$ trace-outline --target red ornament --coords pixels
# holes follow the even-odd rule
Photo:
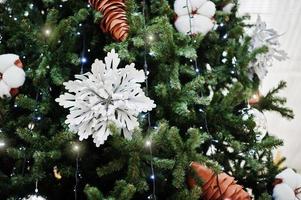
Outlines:
[[[191,167],[196,173],[196,174],[204,183],[202,187],[202,199],[205,200],[251,200],[251,198],[248,193],[244,191],[243,187],[237,184],[233,177],[230,176],[225,173],[216,174],[210,169],[206,167],[205,166],[195,162],[191,162]],[[196,185],[196,181],[191,177],[189,177],[188,180],[188,184],[190,187],[194,187]]]

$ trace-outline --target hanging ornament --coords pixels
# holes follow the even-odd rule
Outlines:
[[[275,188],[274,186],[273,193],[273,198],[276,200],[292,200],[301,199],[301,175],[296,173],[292,169],[288,168],[277,175],[274,182]]]
[[[22,63],[20,60],[18,55],[12,54],[2,54],[4,55],[0,55],[0,98],[8,97],[16,95],[18,93],[18,89],[16,89],[20,87],[24,84],[25,80],[25,72],[24,72]]]
[[[268,131],[267,124],[267,120],[264,114],[260,111],[254,108],[251,108],[251,107],[249,104],[248,107],[245,108],[240,111],[242,115],[242,119],[245,121],[251,118],[253,119],[256,125],[254,129],[255,132],[260,133],[257,138],[258,140],[262,140]]]
[[[249,111],[249,113],[252,117],[254,121],[256,124],[255,129],[254,127],[254,131],[259,132],[257,133],[261,133],[261,135],[258,139],[260,140],[263,139],[263,138],[268,131],[267,128],[267,120],[263,112],[260,111],[254,108],[251,108]]]
[[[21,200],[45,200],[47,199],[41,196],[35,195],[30,195],[26,197]]]
[[[115,40],[119,41],[123,41],[128,37],[129,27],[126,14],[126,9],[125,0],[89,0],[89,2],[92,6],[93,8],[102,13],[103,17],[102,21],[101,22],[101,27],[102,31],[106,33],[110,33]]]
[[[177,16],[176,20],[175,21],[175,25],[176,29],[180,32],[188,35],[200,33],[204,35],[205,35],[212,29],[214,25],[213,16],[215,15],[216,9],[215,5],[212,1],[204,0],[176,0],[174,4],[174,9]]]
[[[196,172],[196,176],[198,176],[202,180],[204,184],[202,186],[202,199],[205,200],[218,200],[222,199],[241,200],[251,200],[251,198],[248,193],[244,190],[242,186],[236,184],[234,178],[230,176],[225,173],[216,174],[210,169],[206,167],[205,166],[195,162],[191,162],[191,168]],[[188,183],[190,187],[194,187],[196,185],[196,181],[191,177],[189,177],[188,182]]]
[[[137,117],[140,112],[146,112],[151,110],[157,106],[154,103],[150,98],[146,97],[141,87],[140,83],[145,81],[145,75],[143,70],[137,71],[134,63],[127,65],[123,68],[117,69],[120,59],[114,49],[108,53],[106,58],[104,59],[105,63],[97,59],[92,66],[92,71],[82,75],[76,75],[77,80],[63,83],[70,93],[65,93],[55,100],[62,106],[70,109],[70,113],[67,117],[66,123],[68,124],[71,131],[78,133],[80,140],[87,139],[91,134],[97,147],[98,147],[106,141],[108,136],[112,134],[109,127],[109,123],[114,123],[117,127],[122,128],[125,139],[131,139],[133,130],[139,126]]]
[[[279,40],[280,35],[274,30],[272,29],[267,29],[267,27],[266,23],[261,20],[260,16],[258,16],[254,32],[251,36],[251,42],[250,51],[252,51],[259,48],[266,47],[268,48],[268,52],[259,54],[256,57],[255,61],[251,62],[249,66],[249,78],[251,79],[254,77],[255,73],[260,80],[261,80],[265,77],[268,72],[268,66],[269,68],[272,64],[273,59],[280,61],[286,60],[288,58],[287,53],[283,50],[279,50],[280,45]]]

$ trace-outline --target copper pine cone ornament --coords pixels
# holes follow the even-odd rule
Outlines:
[[[251,198],[247,192],[243,189],[243,187],[237,184],[233,177],[230,176],[225,173],[221,173],[217,175],[210,169],[206,167],[205,166],[195,162],[192,162],[190,166],[195,171],[196,175],[197,176],[202,180],[204,184],[202,186],[202,199],[205,200],[251,200]],[[196,181],[192,177],[188,177],[188,184],[190,187],[194,187],[196,185]]]
[[[110,33],[113,38],[118,41],[123,41],[128,37],[129,27],[126,14],[126,9],[125,0],[89,0],[89,2],[93,8],[102,13],[103,17],[100,26],[103,32],[108,33]]]

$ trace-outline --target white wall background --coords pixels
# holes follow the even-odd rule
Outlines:
[[[287,157],[286,166],[294,168],[301,172],[301,0],[240,0],[240,9],[239,13],[249,13],[251,16],[251,21],[256,21],[258,13],[262,19],[267,22],[268,27],[276,29],[278,33],[283,34],[280,40],[283,49],[288,53],[290,58],[288,61],[280,62],[274,62],[274,66],[269,69],[269,73],[263,82],[261,89],[262,93],[264,94],[270,89],[277,85],[280,80],[285,80],[288,87],[280,93],[283,96],[287,97],[287,105],[293,109],[295,114],[295,119],[290,121],[283,118],[279,115],[274,113],[265,113],[268,123],[268,128],[270,133],[284,140],[284,146],[280,149],[283,156]]]

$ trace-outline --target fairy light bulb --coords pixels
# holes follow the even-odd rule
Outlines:
[[[44,32],[45,36],[49,36],[51,34],[51,30],[48,28],[44,30]]]
[[[74,144],[73,149],[75,152],[79,152],[80,148],[78,144]]]
[[[6,147],[4,146],[6,145],[5,142],[0,140],[0,148]]]
[[[152,141],[148,140],[145,142],[146,147],[150,147],[152,143],[150,142]]]

